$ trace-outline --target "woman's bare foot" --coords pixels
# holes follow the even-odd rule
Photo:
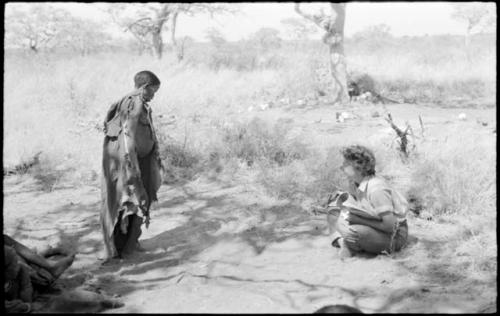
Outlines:
[[[147,250],[146,248],[142,247],[140,243],[137,240],[135,251],[142,252],[146,252]]]
[[[58,260],[50,271],[55,278],[57,279],[66,269],[70,267],[74,260],[76,255],[76,253],[72,253],[74,254],[69,255],[62,259]]]
[[[340,238],[339,241],[340,248],[339,255],[340,259],[342,259],[349,258],[353,256],[353,253],[349,248],[344,239],[345,238]]]
[[[109,266],[114,264],[117,263],[121,262],[123,259],[121,255],[117,255],[113,257],[108,257],[98,260],[102,260],[101,265],[102,266]]]

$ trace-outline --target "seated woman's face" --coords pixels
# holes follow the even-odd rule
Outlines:
[[[345,159],[341,167],[340,168],[346,175],[350,180],[358,180],[361,176],[360,172],[355,169],[353,163]]]

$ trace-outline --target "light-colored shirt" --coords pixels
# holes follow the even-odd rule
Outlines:
[[[393,213],[396,217],[403,218],[406,216],[407,203],[405,199],[397,192],[382,178],[377,176],[368,176],[370,177],[365,177],[355,190],[355,196],[357,201],[364,207],[372,210],[381,217],[387,214]]]

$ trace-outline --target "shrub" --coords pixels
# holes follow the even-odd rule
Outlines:
[[[449,141],[438,148],[432,144],[420,144],[421,157],[412,164],[410,192],[423,202],[424,208],[436,215],[477,214],[484,214],[484,210],[491,209],[496,201],[495,152],[492,144],[481,138],[481,136],[471,137],[472,129],[465,129],[456,132],[460,135],[453,135],[454,142]]]
[[[201,165],[200,163],[202,159],[201,155],[197,152],[189,147],[186,143],[182,144],[175,140],[167,137],[162,134],[159,134],[160,157],[162,162],[163,182],[167,184],[170,184],[185,180],[192,180],[201,170]]]
[[[32,167],[29,172],[32,175],[36,182],[36,184],[42,191],[46,192],[50,192],[56,189],[57,185],[64,182],[69,182],[67,176],[70,176],[76,169],[75,167],[64,163],[60,158],[42,155],[39,163]]]
[[[283,165],[287,164],[293,160],[304,159],[307,154],[307,145],[303,142],[297,139],[290,138],[288,134],[291,127],[289,123],[282,121],[278,121],[274,126],[271,124],[259,118],[253,118],[250,122],[240,124],[224,129],[221,136],[224,144],[225,157],[236,157],[246,162],[248,166],[252,166],[257,160],[266,160],[271,163],[279,165]]]

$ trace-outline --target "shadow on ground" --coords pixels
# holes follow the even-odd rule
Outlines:
[[[172,228],[159,233],[153,237],[141,240],[141,245],[149,251],[138,253],[132,258],[121,261],[114,261],[96,268],[90,271],[104,288],[111,283],[120,285],[120,295],[124,295],[139,288],[148,288],[149,284],[162,280],[157,278],[142,281],[136,285],[136,281],[115,277],[116,273],[129,276],[140,275],[156,269],[166,270],[164,280],[169,280],[183,276],[181,272],[169,275],[174,267],[181,267],[183,263],[196,261],[196,256],[207,249],[222,241],[242,241],[251,247],[256,255],[261,254],[270,244],[282,242],[292,238],[298,238],[322,234],[321,229],[311,222],[311,216],[297,205],[287,204],[265,208],[258,204],[246,205],[238,204],[234,195],[210,190],[193,192],[184,186],[180,188],[184,194],[159,203],[156,212],[155,222],[159,224],[165,221],[160,217],[183,217],[182,223]],[[96,219],[89,219],[93,226],[76,233],[67,233],[59,232],[68,240],[81,241],[81,236],[99,228]],[[247,219],[253,219],[251,224],[240,226],[240,230],[227,229],[232,224],[238,225]],[[92,242],[84,247],[95,250],[102,249],[101,245]]]

